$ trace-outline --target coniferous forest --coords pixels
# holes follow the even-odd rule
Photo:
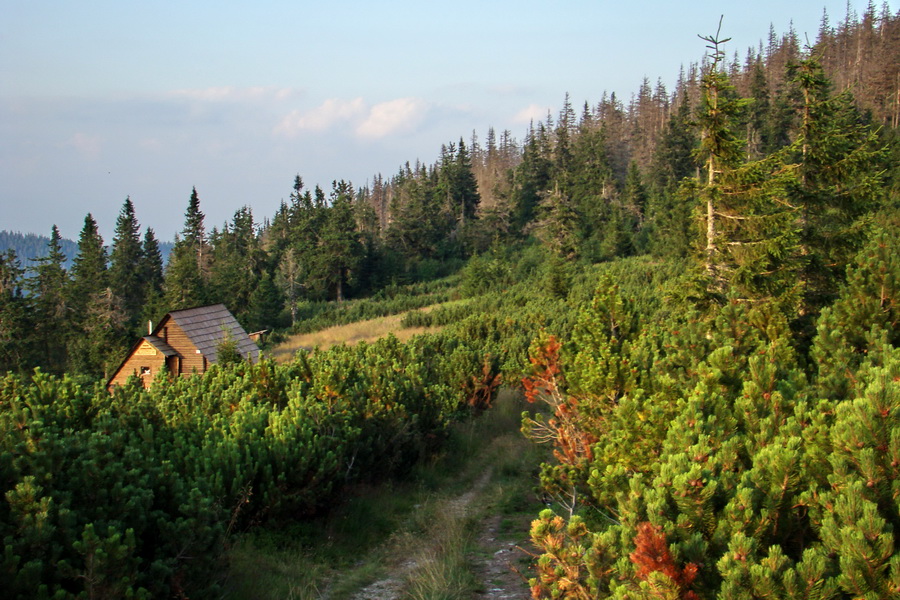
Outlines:
[[[360,189],[343,180],[309,189],[299,174],[277,214],[261,217],[245,206],[221,227],[206,223],[199,190],[187,190],[184,224],[165,263],[154,231],[143,228],[126,197],[108,245],[87,214],[74,256],[66,256],[55,225],[44,252],[0,255],[0,484],[0,577],[10,598],[218,597],[228,541],[238,532],[322,514],[351,484],[402,477],[441,446],[450,424],[488,410],[501,385],[521,390],[533,408],[523,416],[522,433],[553,448],[552,459],[539,466],[539,487],[554,507],[535,516],[530,538],[539,551],[529,576],[533,598],[900,598],[900,14],[871,6],[833,25],[826,16],[814,41],[774,32],[741,57],[721,30],[697,40],[703,59],[681,70],[674,91],[646,79],[626,103],[613,93],[578,107],[566,94],[560,112],[532,125],[520,141],[509,131],[467,135],[444,145],[435,164],[408,164]],[[285,335],[381,315],[405,313],[404,324],[433,328],[405,343],[394,339],[299,353],[287,363],[229,361],[196,378],[157,376],[149,390],[135,379],[109,393],[104,384],[137,338],[169,311],[224,302],[248,331],[268,330],[274,344]]]

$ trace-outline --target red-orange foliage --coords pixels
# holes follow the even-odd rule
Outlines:
[[[496,391],[502,382],[502,374],[498,373],[494,373],[492,364],[489,356],[485,356],[481,376],[473,376],[471,382],[471,391],[468,396],[468,404],[479,412],[490,408],[492,400]]]
[[[543,401],[553,410],[554,416],[545,423],[536,421],[531,421],[532,429],[531,437],[539,442],[552,442],[555,446],[554,455],[562,463],[573,465],[581,459],[593,460],[591,445],[597,441],[596,436],[584,430],[582,426],[578,406],[578,399],[564,396],[560,390],[563,380],[559,360],[559,353],[561,345],[554,336],[549,336],[546,342],[536,348],[530,358],[533,375],[523,378],[522,382],[526,397],[529,402]]]
[[[643,581],[647,581],[650,575],[655,572],[663,574],[678,586],[682,600],[698,600],[699,598],[694,592],[688,589],[695,579],[698,571],[697,564],[689,563],[682,568],[676,566],[668,547],[665,536],[661,529],[648,522],[644,522],[638,525],[635,541],[636,549],[628,556],[637,567],[637,577]]]
[[[561,346],[560,342],[554,336],[550,336],[545,344],[538,346],[534,354],[529,357],[533,372],[531,376],[523,378],[523,385],[528,402],[533,403],[537,401],[544,395],[556,393],[561,381],[561,370],[559,364],[559,353]]]

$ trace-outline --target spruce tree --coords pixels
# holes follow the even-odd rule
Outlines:
[[[109,277],[111,290],[120,300],[127,319],[128,328],[133,329],[138,325],[145,298],[145,290],[146,284],[142,270],[143,252],[140,236],[140,229],[131,200],[127,197],[117,219],[110,257]]]
[[[624,225],[625,212],[621,203],[611,163],[608,140],[605,125],[598,125],[591,119],[584,119],[579,126],[578,135],[572,140],[569,160],[570,168],[565,175],[557,174],[554,184],[559,186],[560,192],[571,198],[571,205],[576,217],[576,227],[575,234],[578,241],[579,251],[592,260],[603,260],[616,256],[620,246],[631,246],[631,231],[625,232],[632,224]]]
[[[480,200],[477,183],[472,168],[471,158],[461,137],[458,145],[452,143],[443,147],[441,159],[437,174],[437,183],[435,189],[435,193],[444,206],[444,210],[456,221],[456,230],[465,229],[467,222],[474,220]]]
[[[158,241],[155,236],[153,229],[148,227],[145,232],[142,244],[141,261],[140,269],[143,288],[143,305],[140,315],[139,329],[143,330],[143,324],[148,321],[154,322],[159,319],[168,311],[164,299],[164,278],[163,263]]]
[[[204,216],[200,209],[199,198],[195,187],[193,188],[185,216],[185,225],[180,237],[176,235],[175,244],[167,266],[165,280],[165,299],[169,310],[178,310],[203,305],[208,302],[209,293],[208,286],[208,249],[205,234]]]
[[[640,170],[636,162],[632,162],[629,167],[628,174],[626,178],[623,193],[622,201],[624,208],[633,214],[640,224],[644,222],[646,211],[647,193]]]
[[[722,300],[726,294],[735,294],[744,301],[775,297],[790,311],[798,300],[797,275],[801,264],[798,258],[797,207],[789,201],[790,192],[796,184],[796,167],[790,161],[790,147],[755,161],[743,162],[741,152],[743,143],[736,134],[737,119],[744,103],[736,94],[727,75],[719,68],[724,54],[719,46],[727,40],[720,40],[717,35],[703,38],[713,52],[711,65],[702,80],[703,100],[698,121],[701,128],[701,141],[698,156],[702,160],[703,180],[684,184],[683,189],[686,196],[696,195],[702,204],[705,244],[702,260],[710,296]]]
[[[197,261],[199,266],[203,264],[202,256],[203,246],[206,240],[205,235],[204,213],[200,209],[200,202],[196,187],[193,187],[185,215],[185,223],[182,235],[185,243],[192,245],[197,249],[198,257]]]
[[[129,332],[127,315],[119,299],[112,291],[109,286],[89,296],[84,308],[84,313],[79,329],[70,340],[69,349],[70,363],[73,371],[95,377],[108,378],[117,364],[121,361],[131,339]]]
[[[350,285],[354,282],[357,275],[356,271],[362,257],[362,247],[359,241],[352,203],[352,190],[346,181],[334,182],[331,207],[327,210],[327,218],[319,242],[318,255],[314,264],[314,279],[331,295],[339,302],[343,301]]]
[[[236,211],[231,224],[225,226],[221,232],[214,231],[210,236],[211,249],[209,253],[210,267],[209,290],[209,301],[225,303],[239,320],[246,321],[252,292],[256,287],[265,258],[259,243],[252,213],[247,206]]]
[[[13,249],[0,254],[0,371],[23,371],[33,364],[33,349],[35,340],[29,300],[23,293],[23,271]]]
[[[107,254],[95,222],[89,213],[79,239],[78,253],[73,263],[70,301],[77,317],[67,345],[70,367],[76,372],[92,376],[106,375],[114,362],[119,359],[127,340],[127,317],[120,298],[112,291],[107,264]]]
[[[701,134],[697,156],[703,168],[703,179],[700,194],[705,214],[705,243],[703,263],[712,288],[722,290],[725,284],[725,275],[722,271],[720,233],[718,229],[721,218],[719,210],[723,197],[719,184],[720,177],[739,163],[742,142],[736,135],[736,120],[741,108],[741,104],[727,75],[721,68],[725,55],[720,46],[731,39],[720,39],[721,23],[715,36],[701,37],[712,51],[711,60],[701,81],[702,103],[698,117]]]
[[[141,254],[141,278],[144,285],[144,293],[148,296],[161,294],[163,287],[163,263],[158,241],[155,236],[153,229],[148,227],[143,238]]]
[[[579,257],[578,218],[571,199],[556,185],[553,190],[544,194],[540,206],[541,219],[538,224],[538,234],[551,253],[560,258],[567,261],[573,261]]]
[[[848,94],[831,95],[831,84],[816,58],[808,58],[792,68],[792,83],[801,94],[799,136],[796,160],[800,163],[799,184],[791,200],[800,210],[798,222],[802,252],[806,260],[803,276],[805,302],[813,313],[833,299],[847,266],[862,246],[867,231],[865,217],[878,209],[884,194],[884,179],[885,151],[873,130],[864,123]]]
[[[648,179],[652,187],[659,189],[670,189],[678,184],[681,180],[694,174],[696,167],[694,156],[698,140],[691,122],[691,108],[689,99],[686,94],[681,96],[676,107],[671,112],[662,134],[656,147]]]
[[[563,106],[560,112],[556,128],[554,132],[554,144],[552,152],[552,177],[560,184],[563,189],[568,191],[567,180],[573,170],[573,160],[572,137],[576,130],[576,123],[575,114],[570,101],[568,92],[566,93]]]
[[[273,330],[280,324],[280,316],[284,306],[284,298],[268,273],[263,273],[258,284],[253,291],[249,299],[247,322],[251,331]]]
[[[539,124],[536,130],[532,127],[525,141],[521,162],[515,169],[512,176],[513,180],[513,188],[511,201],[513,230],[519,233],[526,233],[536,217],[541,200],[541,196],[547,191],[551,183],[551,163],[546,131],[543,124]]]
[[[97,227],[97,223],[89,212],[85,218],[84,225],[79,236],[78,251],[73,262],[71,284],[69,288],[69,302],[73,310],[74,323],[80,324],[84,317],[84,312],[89,299],[107,288],[109,281],[107,253]]]
[[[692,253],[694,233],[693,228],[693,207],[678,191],[680,182],[693,174],[696,168],[693,156],[696,138],[690,125],[690,106],[686,95],[682,95],[677,107],[671,114],[654,153],[652,166],[648,176],[650,184],[650,195],[648,199],[646,221],[643,228],[652,254],[659,256],[686,257]]]
[[[454,202],[458,207],[458,211],[460,223],[463,227],[475,219],[481,200],[477,182],[473,172],[472,160],[464,141],[460,137],[454,172],[453,192]]]
[[[395,194],[391,206],[392,221],[385,235],[386,246],[405,260],[408,265],[426,259],[438,258],[443,243],[455,227],[456,221],[450,212],[446,210],[440,192],[435,193],[435,184],[429,177],[424,168],[418,171],[413,171],[407,166],[394,179]]]
[[[57,225],[52,225],[47,255],[35,260],[36,264],[26,284],[29,294],[33,298],[35,314],[35,336],[40,355],[39,362],[42,366],[52,372],[61,372],[65,370],[66,363],[65,342],[72,318],[67,293],[69,278],[64,265],[66,259],[60,244],[61,237]]]

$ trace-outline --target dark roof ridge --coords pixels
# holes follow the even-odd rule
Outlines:
[[[235,342],[238,352],[243,356],[255,362],[259,357],[259,349],[233,315],[223,303],[209,305],[173,311],[167,314],[171,319],[178,324],[191,341],[210,363],[217,362],[218,347],[228,335]]]

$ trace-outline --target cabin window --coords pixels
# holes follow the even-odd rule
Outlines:
[[[141,366],[140,369],[140,375],[142,376],[146,376],[150,375],[152,369],[148,366]]]
[[[168,342],[168,327],[164,327],[163,330],[163,339],[167,344]]]

